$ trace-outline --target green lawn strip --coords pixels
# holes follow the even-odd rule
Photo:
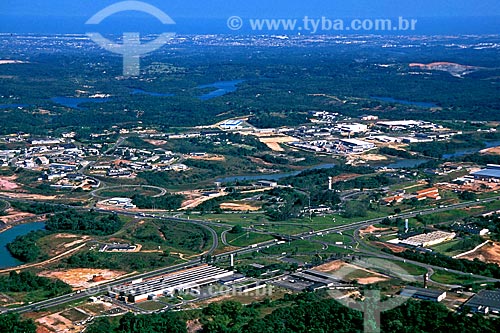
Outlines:
[[[144,301],[146,302],[141,302],[136,304],[137,307],[144,310],[149,311],[156,311],[165,308],[165,305],[159,302],[153,301]]]
[[[287,242],[284,244],[282,244],[263,249],[260,251],[264,254],[275,255],[282,255],[283,253],[290,254],[313,254],[319,252],[321,252],[323,247],[322,244],[316,243],[312,243],[309,241],[303,240],[300,240],[289,243]]]
[[[448,272],[442,270],[438,270],[431,276],[431,280],[438,283],[456,285],[461,285],[470,284],[478,281],[477,279],[471,278],[464,275],[461,275]]]
[[[466,252],[466,250],[454,250],[456,251],[451,250],[453,247],[462,242],[462,240],[458,239],[447,242],[438,245],[432,246],[432,249],[437,252],[445,255],[452,256],[459,254],[463,252]]]
[[[421,276],[429,271],[424,267],[409,263],[406,263],[402,261],[382,259],[374,257],[372,258],[366,258],[365,260],[372,266],[374,271],[380,271],[383,273],[394,274],[397,276],[411,275],[412,276]]]
[[[274,239],[272,236],[266,234],[262,234],[251,232],[247,232],[240,234],[233,234],[228,232],[226,235],[226,240],[231,246],[244,247],[254,244],[259,243],[265,242]]]

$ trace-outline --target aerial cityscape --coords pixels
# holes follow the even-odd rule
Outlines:
[[[361,5],[343,4],[342,11],[312,19],[314,5],[292,0],[286,15],[278,16],[278,6],[270,5],[261,13],[274,19],[251,19],[256,9],[245,11],[249,5],[215,3],[206,21],[196,21],[194,1],[169,6],[163,2],[109,1],[88,6],[24,0],[17,4],[0,5],[0,151],[0,332],[153,332],[192,333],[343,332],[500,332],[500,66],[499,6],[488,0],[477,9],[470,0],[461,0],[449,11],[448,26],[429,34],[431,18],[413,8],[377,9],[377,18],[349,14]],[[466,16],[486,17],[480,28],[453,33],[453,16]],[[142,22],[151,15],[168,34]],[[14,17],[37,17],[23,28]],[[81,20],[83,33],[67,22]]]

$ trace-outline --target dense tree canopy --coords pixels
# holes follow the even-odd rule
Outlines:
[[[73,210],[69,210],[65,212],[52,215],[46,223],[46,229],[52,231],[61,231],[72,232],[95,235],[109,235],[114,233],[122,227],[123,223],[117,214],[101,215],[94,212],[80,212]]]
[[[5,314],[0,316],[0,332],[11,333],[36,333],[36,327],[35,323],[31,320],[25,320],[21,318],[18,314]]]

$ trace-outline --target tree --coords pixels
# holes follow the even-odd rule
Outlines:
[[[0,332],[21,333],[36,333],[36,325],[31,319],[27,320],[22,319],[19,315],[14,313],[0,315]]]
[[[243,227],[239,225],[235,225],[230,231],[230,233],[235,234],[240,234],[244,233],[244,231]]]
[[[345,205],[343,214],[342,215],[347,218],[362,217],[366,217],[367,215],[367,206],[365,203],[358,201],[348,201]]]
[[[466,201],[471,201],[476,200],[477,196],[475,193],[468,191],[464,191],[458,194],[459,199]]]

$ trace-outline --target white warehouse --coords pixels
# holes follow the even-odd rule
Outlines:
[[[213,284],[219,281],[219,279],[233,275],[234,272],[207,265],[203,265],[187,269],[177,272],[152,278],[147,280],[140,280],[135,283],[127,284],[112,288],[112,291],[121,295],[127,298],[129,302],[140,302],[166,295],[173,295],[177,291],[181,292],[190,290]]]

